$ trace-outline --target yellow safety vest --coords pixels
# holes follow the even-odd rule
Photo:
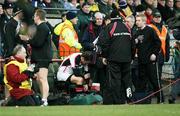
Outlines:
[[[60,57],[66,57],[73,53],[79,52],[82,47],[80,43],[78,41],[78,36],[72,24],[69,20],[67,20],[61,24],[57,26],[57,29],[56,27],[54,31],[58,36],[59,34],[59,53]]]
[[[11,64],[13,64],[19,67],[20,73],[21,73],[25,70],[26,70],[28,66],[26,62],[24,61],[23,63],[13,60],[15,61],[10,61],[9,63],[5,64],[4,69],[4,82],[6,85],[8,89],[8,90],[12,90],[14,88],[12,86],[8,84],[7,76],[7,72],[6,69],[7,71],[7,66]],[[27,89],[30,89],[31,91],[31,85],[30,81],[24,80],[26,81],[21,82],[21,86],[20,84],[19,88]]]

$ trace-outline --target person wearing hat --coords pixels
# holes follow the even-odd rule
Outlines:
[[[3,3],[5,4],[1,3],[0,4],[0,30],[1,32],[0,33],[3,34],[3,29],[5,24],[9,21],[13,14],[13,7],[14,7],[12,3]],[[1,36],[3,36],[2,34]]]
[[[54,26],[52,30],[52,40],[54,43],[57,49],[58,49],[59,43],[59,39],[58,41],[59,35],[56,35],[56,33],[54,31],[57,26],[62,25],[62,24],[66,19],[66,13],[68,12],[62,12],[61,17],[61,21]]]
[[[12,3],[5,2],[3,6],[4,10],[5,13],[8,19],[9,19],[13,16],[13,12],[14,4]]]
[[[90,22],[91,15],[90,12],[90,5],[86,2],[82,4],[82,8],[81,9],[78,13],[77,15],[78,17],[78,21],[77,26],[79,30],[79,35],[78,33],[79,36],[80,43],[82,38],[82,37],[86,27],[87,27]]]
[[[144,14],[145,12],[145,7],[144,6],[140,4],[141,5],[137,5],[135,9],[137,15],[138,14]]]
[[[59,54],[62,59],[68,56],[73,53],[78,52],[79,52],[82,47],[80,43],[78,42],[79,38],[78,40],[78,35],[74,27],[74,25],[76,25],[78,20],[77,15],[76,13],[72,12],[68,12],[66,15],[66,20],[62,23],[57,26],[54,30],[55,34],[58,35],[59,35]]]
[[[1,36],[0,34],[3,43],[4,39],[4,30],[3,32],[4,26],[5,26],[8,21],[9,23],[9,21],[13,14],[13,9],[14,5],[11,3],[3,3],[5,4],[0,3],[0,30]]]
[[[127,4],[126,0],[120,0],[119,3],[119,7],[121,8],[125,15],[125,17],[132,15],[133,13],[129,6]]]
[[[8,21],[9,23],[10,17],[11,19],[13,9],[12,8],[13,6],[12,5],[8,5],[6,4],[0,3],[0,58],[4,58],[4,48],[5,34],[4,30],[3,30],[5,25],[6,25]],[[0,85],[4,83],[2,81],[3,77],[1,72],[2,79],[0,76],[1,80],[0,78]],[[5,97],[8,96],[9,96],[9,92],[5,90]],[[3,68],[0,66],[1,69],[0,70]]]
[[[6,58],[11,56],[12,54],[12,52],[14,48],[18,43],[21,44],[25,44],[24,42],[19,39],[19,35],[18,34],[21,27],[21,23],[23,18],[23,13],[21,9],[17,7],[14,8],[14,12],[13,16],[5,26],[4,29],[4,38],[5,36],[4,43],[4,57],[6,57]]]
[[[168,62],[169,61],[170,53],[170,36],[169,36],[167,28],[163,24],[161,15],[159,11],[154,11],[153,16],[152,23],[150,25],[156,32],[158,36],[161,41],[161,49],[159,53],[158,62],[159,80],[161,81],[162,72],[162,68],[164,64],[164,62]],[[164,103],[162,102],[164,102],[164,98],[163,93],[164,92],[160,91],[161,93],[161,97],[160,102]]]
[[[33,23],[33,18],[32,18],[35,11],[35,8],[32,4],[32,2],[37,2],[37,0],[19,0],[15,3],[16,5],[17,6],[23,10],[23,13],[24,17],[23,22],[27,24],[29,27],[29,25],[33,25],[34,21]]]

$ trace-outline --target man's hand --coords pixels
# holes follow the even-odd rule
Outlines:
[[[84,79],[89,79],[90,77],[90,73],[86,73],[84,76]]]
[[[35,64],[32,64],[26,69],[33,72],[35,67]]]
[[[135,44],[138,44],[139,40],[137,39],[135,39]]]
[[[153,53],[150,57],[151,62],[152,61],[155,61],[156,59],[156,55],[154,54]]]
[[[86,83],[84,86],[83,84],[84,90],[84,91],[88,91],[88,85]]]
[[[28,41],[29,39],[30,38],[26,35],[19,35],[20,39],[24,41]]]
[[[102,61],[104,65],[107,65],[107,59],[105,58],[103,58]]]
[[[132,65],[134,62],[134,60],[132,60],[131,63]]]
[[[27,75],[29,78],[34,79],[38,76],[35,76],[35,73],[31,71],[27,70],[23,71],[23,73]]]

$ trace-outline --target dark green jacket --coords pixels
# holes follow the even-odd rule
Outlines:
[[[81,39],[85,30],[89,24],[90,22],[90,18],[91,18],[90,14],[88,14],[84,13],[81,9],[78,13],[78,22],[77,26],[79,30],[79,34],[78,32],[80,43],[81,41]]]

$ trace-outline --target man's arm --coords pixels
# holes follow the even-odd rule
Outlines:
[[[99,41],[98,39],[97,45],[101,47],[99,48],[101,48],[103,57],[107,58],[108,54],[108,50],[110,45],[110,37],[109,32],[107,28],[103,29],[105,30],[102,30],[99,36]]]
[[[153,39],[152,42],[153,42],[152,45],[151,50],[151,54],[155,54],[157,56],[159,54],[161,47],[161,42],[156,32],[152,29],[151,30],[151,38]]]
[[[82,48],[81,44],[74,38],[74,32],[71,31],[73,30],[66,28],[65,28],[62,33],[62,35],[64,39],[66,44],[67,44],[71,47],[76,47],[74,48],[81,49]]]
[[[15,66],[17,65],[11,64],[7,66],[7,71],[6,69],[7,76],[7,80],[9,80],[16,83],[20,83],[24,81],[29,79],[27,75],[23,73],[20,73],[19,67]]]
[[[30,44],[35,47],[42,47],[44,45],[45,41],[48,41],[45,39],[51,39],[49,37],[51,33],[48,27],[49,26],[43,26],[38,29],[37,30],[37,31],[34,37],[31,39],[29,41]]]
[[[165,61],[168,62],[170,57],[170,37],[168,33],[167,32],[166,41],[166,52]]]

